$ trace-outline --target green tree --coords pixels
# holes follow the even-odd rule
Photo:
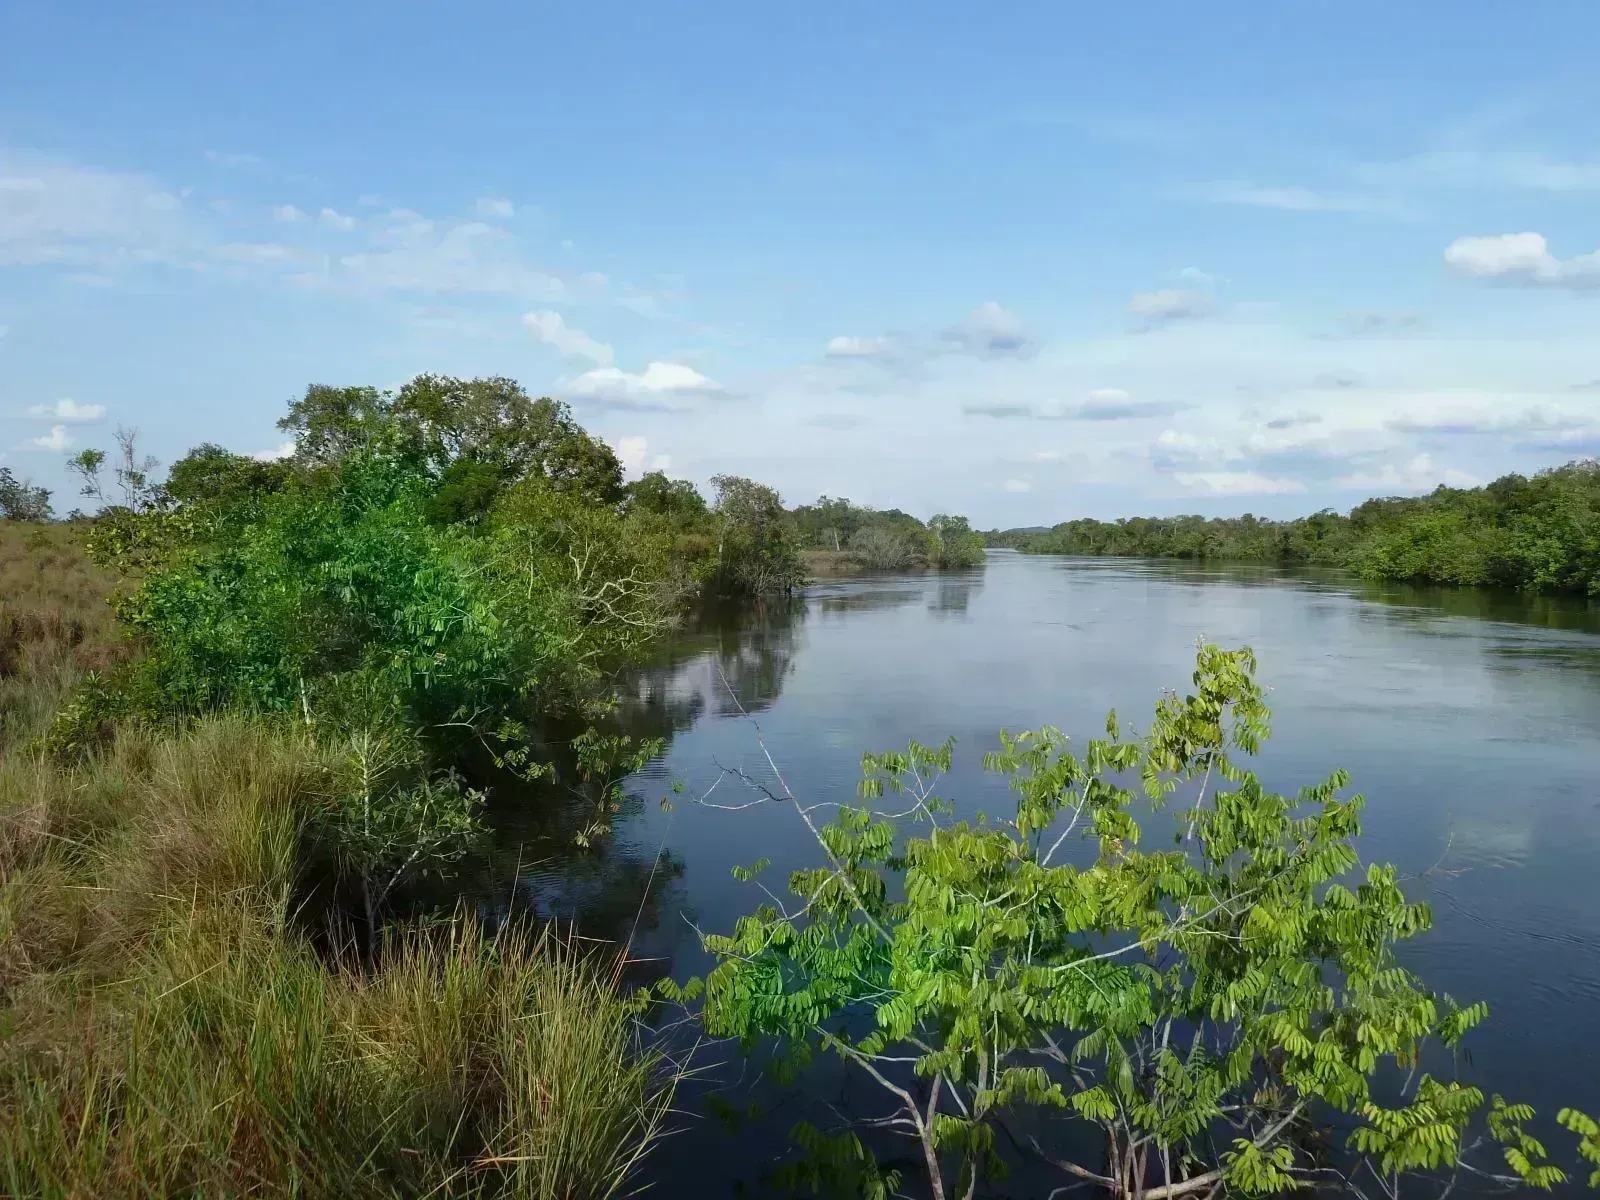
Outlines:
[[[295,461],[306,468],[336,466],[357,450],[381,443],[389,452],[415,459],[439,486],[431,508],[435,519],[448,522],[482,517],[505,488],[533,475],[599,503],[615,503],[622,498],[622,469],[610,447],[581,428],[565,404],[549,398],[532,399],[513,379],[497,378],[463,380],[441,375],[420,375],[392,394],[371,388],[311,386],[278,424],[296,437]]]
[[[791,591],[803,583],[804,575],[790,521],[776,490],[745,478],[723,474],[713,477],[716,546],[714,583],[721,591],[732,594],[758,595]]]
[[[168,499],[179,506],[207,503],[232,504],[259,497],[282,488],[290,476],[288,464],[276,461],[260,461],[250,457],[236,454],[212,443],[204,443],[174,463],[163,486]]]
[[[1104,1156],[1052,1159],[1066,1183],[1155,1200],[1217,1193],[1276,1194],[1338,1175],[1339,1165],[1367,1164],[1392,1198],[1414,1172],[1448,1180],[1471,1152],[1475,1120],[1500,1147],[1508,1181],[1545,1189],[1565,1178],[1525,1127],[1532,1111],[1419,1069],[1430,1044],[1453,1050],[1487,1012],[1429,990],[1396,960],[1395,947],[1429,928],[1428,908],[1404,897],[1392,866],[1361,863],[1355,847],[1364,800],[1346,795],[1343,771],[1288,797],[1268,790],[1245,763],[1268,735],[1268,715],[1250,651],[1201,649],[1189,695],[1162,697],[1147,736],[1125,737],[1115,717],[1075,755],[1055,728],[1003,737],[984,765],[1009,779],[1017,798],[1013,816],[959,821],[935,788],[951,762],[951,743],[864,758],[863,802],[822,824],[826,804],[777,795],[816,839],[825,864],[790,877],[796,910],[772,899],[705,945],[720,961],[703,985],[705,1028],[753,1047],[773,1038],[794,1064],[820,1051],[837,1055],[879,1086],[888,1110],[872,1123],[912,1138],[933,1197],[972,1196],[982,1179],[1003,1173],[996,1131],[1016,1109],[1098,1128]],[[836,1170],[853,1163],[873,1175],[858,1138],[829,1142],[809,1128],[798,1136]],[[1315,1124],[1334,1111],[1353,1123],[1344,1158],[1315,1151]],[[1151,827],[1173,830],[1171,849],[1142,849]]]
[[[968,568],[981,564],[984,558],[982,537],[971,529],[967,517],[939,514],[930,518],[927,526],[931,545],[929,557],[933,565],[942,569]]]
[[[676,528],[683,530],[706,527],[709,519],[709,509],[703,497],[690,481],[669,479],[663,471],[650,471],[624,487],[624,506],[629,513],[640,512],[664,518]]]
[[[26,478],[18,479],[9,468],[0,467],[0,519],[36,522],[49,521],[51,517],[50,492],[45,488],[33,485]]]

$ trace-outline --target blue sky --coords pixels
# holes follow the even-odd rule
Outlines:
[[[1600,81],[1600,6],[1589,3],[999,5],[501,4],[45,4],[10,2],[0,49],[0,463],[68,494],[63,457],[130,424],[165,462],[202,440],[257,454],[282,448],[273,422],[309,382],[396,385],[420,371],[513,375],[535,393],[561,396],[637,470],[658,466],[701,483],[721,470],[763,478],[796,503],[824,493],[920,512],[962,510],[986,527],[1153,511],[1294,513],[1528,470],[1600,452]]]

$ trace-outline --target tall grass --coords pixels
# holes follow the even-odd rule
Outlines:
[[[116,580],[89,560],[79,543],[77,525],[43,525],[0,520],[0,750],[43,731],[60,701],[87,670],[103,670],[126,656],[129,649],[107,601]]]
[[[510,930],[491,940],[469,919],[393,935],[376,963],[343,962],[311,947],[295,919],[309,830],[336,785],[337,769],[303,733],[234,717],[212,717],[179,734],[129,726],[80,765],[62,765],[28,748],[68,686],[102,654],[119,653],[113,625],[92,626],[88,589],[107,587],[86,573],[55,614],[68,636],[27,637],[0,686],[0,1194],[19,1197],[320,1196],[522,1196],[585,1200],[628,1194],[644,1155],[662,1132],[675,1081],[669,1064],[638,1041],[635,1006],[614,988],[605,966],[550,935]],[[50,613],[48,587],[6,594],[0,613]],[[0,549],[0,579],[29,576]],[[88,568],[62,555],[58,573]]]

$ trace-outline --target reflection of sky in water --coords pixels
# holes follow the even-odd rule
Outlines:
[[[579,873],[571,888],[615,921],[639,909],[650,865],[664,842],[674,869],[657,874],[646,908],[650,952],[675,957],[679,976],[705,969],[691,926],[725,932],[759,897],[730,876],[731,867],[768,856],[772,887],[816,856],[792,813],[773,806],[733,814],[680,805],[669,815],[656,804],[676,777],[702,789],[730,768],[771,783],[763,754],[728,691],[751,713],[792,789],[813,799],[853,800],[861,753],[956,735],[958,764],[941,790],[966,810],[1007,806],[1005,786],[977,768],[997,729],[1056,724],[1078,739],[1097,735],[1111,706],[1127,725],[1142,726],[1160,689],[1187,685],[1197,638],[1255,647],[1274,712],[1274,736],[1257,764],[1267,784],[1289,791],[1344,765],[1368,800],[1362,853],[1395,862],[1435,909],[1435,929],[1405,952],[1429,982],[1463,999],[1488,999],[1492,1018],[1473,1043],[1474,1066],[1492,1087],[1550,1109],[1567,1103],[1600,1110],[1600,1081],[1563,1037],[1580,1037],[1600,996],[1600,906],[1591,901],[1600,843],[1600,611],[1584,602],[1371,586],[1328,571],[1293,576],[1268,568],[995,556],[984,573],[831,581],[814,589],[801,608],[776,607],[741,623],[692,629],[637,682],[625,708],[644,734],[673,737],[667,756],[634,782],[637,804],[623,824],[611,864]],[[656,1195],[722,1195],[750,1161],[719,1149],[711,1169],[705,1129],[668,1144]],[[776,1149],[779,1142],[750,1141],[749,1157]]]

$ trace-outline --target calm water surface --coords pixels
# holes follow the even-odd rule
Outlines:
[[[1472,1040],[1472,1072],[1494,1089],[1552,1111],[1563,1103],[1600,1110],[1600,610],[1582,603],[1471,592],[1373,588],[1341,576],[1147,562],[1036,557],[997,552],[973,575],[833,581],[811,588],[802,604],[683,634],[658,665],[643,673],[626,711],[632,728],[671,737],[665,756],[631,784],[635,800],[603,854],[550,860],[520,875],[525,898],[613,937],[637,924],[636,949],[681,979],[707,968],[694,930],[727,931],[760,895],[731,877],[731,867],[769,857],[773,882],[817,857],[792,811],[769,805],[735,813],[659,803],[675,780],[700,793],[724,776],[712,798],[733,804],[754,797],[727,769],[771,780],[755,726],[796,795],[850,801],[862,752],[957,737],[957,766],[941,792],[965,809],[1005,807],[1005,785],[978,768],[998,729],[1055,724],[1079,740],[1101,733],[1107,709],[1142,728],[1161,689],[1186,686],[1197,638],[1255,647],[1274,713],[1273,735],[1257,762],[1267,784],[1289,792],[1343,765],[1368,800],[1362,852],[1420,875],[1406,886],[1434,906],[1435,929],[1406,948],[1406,958],[1433,987],[1491,1004],[1491,1020]],[[705,1121],[670,1142],[655,1165],[656,1195],[725,1195],[750,1184],[793,1120],[841,1085],[822,1076],[737,1137]],[[691,1087],[690,1107],[710,1089],[743,1103],[738,1060]],[[528,830],[508,820],[526,857]]]

